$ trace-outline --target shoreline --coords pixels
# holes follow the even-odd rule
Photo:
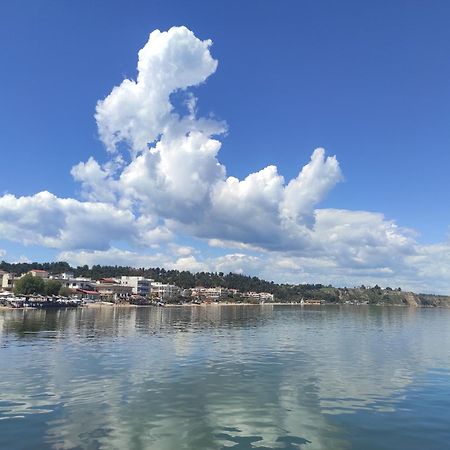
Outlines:
[[[63,306],[61,307],[51,307],[47,308],[43,307],[33,307],[29,306],[25,307],[16,307],[0,305],[0,311],[27,310],[32,310],[63,309],[69,308],[73,309],[84,308],[92,309],[111,308],[181,308],[192,308],[221,307],[252,306],[256,307],[279,306],[312,307],[329,307],[333,306],[346,307],[404,307],[430,309],[435,308],[450,308],[450,306],[434,305],[420,305],[398,304],[350,304],[334,303],[312,304],[305,304],[286,302],[279,302],[255,304],[253,303],[213,303],[191,304],[168,304],[163,306],[159,305],[139,305],[123,303],[118,304],[106,302],[97,302],[95,303],[90,303],[74,307]]]

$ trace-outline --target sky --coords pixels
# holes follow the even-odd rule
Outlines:
[[[450,213],[447,184],[450,138],[450,6],[449,2],[399,1],[360,2],[354,1],[251,1],[247,2],[173,1],[21,1],[0,4],[0,150],[1,154],[0,199],[0,258],[11,262],[65,260],[72,264],[112,264],[245,273],[280,282],[298,283],[311,282],[346,286],[378,284],[424,292],[450,293]]]

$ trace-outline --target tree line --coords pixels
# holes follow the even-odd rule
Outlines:
[[[124,276],[142,276],[156,281],[175,285],[186,289],[198,286],[211,287],[222,287],[230,289],[236,289],[242,292],[270,292],[279,300],[299,300],[303,298],[316,298],[325,286],[321,284],[301,284],[297,285],[285,284],[280,284],[258,278],[230,272],[226,274],[222,272],[203,272],[193,273],[188,271],[168,270],[159,267],[153,268],[136,268],[125,266],[106,266],[100,265],[71,267],[67,262],[29,263],[10,263],[4,261],[0,262],[0,269],[15,274],[19,276],[33,269],[46,270],[52,275],[68,272],[72,273],[77,277],[84,277],[96,280],[103,278],[111,278]]]

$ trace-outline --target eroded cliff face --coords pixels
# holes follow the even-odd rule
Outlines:
[[[415,293],[408,292],[404,294],[404,299],[409,306],[420,306],[420,300],[417,295],[413,294]]]
[[[423,294],[418,294],[411,292],[405,292],[391,289],[371,288],[324,288],[315,293],[316,298],[320,299],[326,303],[336,303],[343,304],[347,303],[356,304],[387,305],[422,307],[450,307],[450,296]]]

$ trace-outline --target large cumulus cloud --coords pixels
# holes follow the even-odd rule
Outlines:
[[[80,163],[72,169],[72,176],[81,183],[86,198],[99,201],[110,201],[145,214],[156,215],[171,229],[193,236],[237,241],[270,249],[302,249],[309,246],[315,221],[315,207],[343,177],[336,157],[326,157],[324,149],[315,149],[309,162],[301,169],[297,177],[286,182],[275,166],[269,166],[240,180],[227,174],[218,157],[221,146],[220,136],[226,131],[226,124],[210,118],[195,117],[195,98],[188,88],[203,83],[216,69],[217,63],[210,54],[211,40],[202,41],[183,26],[164,32],[154,31],[139,54],[136,80],[126,80],[114,88],[104,100],[98,102],[96,116],[100,136],[106,148],[115,154],[102,165],[92,158],[85,163]],[[184,113],[176,109],[171,100],[171,93],[184,92],[187,107]]]
[[[110,151],[114,151],[118,143],[126,141],[130,149],[136,152],[145,150],[150,142],[154,141],[165,127],[170,127],[171,120],[174,120],[173,107],[170,101],[170,94],[178,90],[201,83],[217,69],[217,61],[213,59],[209,51],[212,42],[208,40],[202,41],[196,38],[192,32],[185,27],[174,27],[165,33],[157,30],[151,33],[147,43],[139,52],[137,81],[125,79],[120,86],[115,87],[105,99],[98,102],[95,116],[97,121],[100,137]]]
[[[8,194],[0,197],[0,236],[4,239],[22,243],[26,245],[40,245],[51,248],[62,249],[76,249],[105,250],[109,248],[112,242],[119,241],[146,246],[153,244],[155,240],[160,241],[167,240],[170,235],[169,231],[158,225],[155,221],[144,216],[136,218],[130,210],[120,209],[111,204],[96,202],[83,202],[69,198],[59,198],[48,192],[44,191],[31,196],[18,197]]]

